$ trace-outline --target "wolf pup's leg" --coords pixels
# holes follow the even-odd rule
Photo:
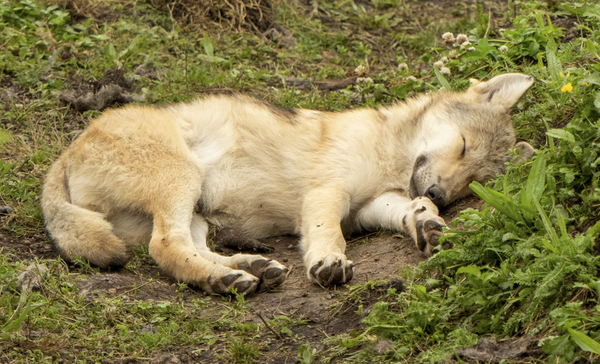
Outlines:
[[[260,279],[259,291],[269,290],[282,284],[286,278],[289,270],[285,266],[274,260],[263,257],[259,255],[237,254],[230,257],[220,255],[209,250],[206,244],[206,238],[209,227],[205,219],[200,215],[195,213],[192,218],[191,229],[192,239],[195,247],[199,254],[208,261],[234,269],[242,270]]]
[[[379,226],[385,229],[400,231],[407,233],[411,236],[417,247],[420,250],[430,257],[433,253],[433,249],[439,245],[439,239],[443,234],[442,228],[446,226],[444,221],[439,215],[438,209],[427,197],[419,197],[413,200],[393,192],[388,192],[377,198],[361,210],[358,215],[358,222],[365,228],[373,228]]]
[[[186,198],[181,199],[181,189],[180,193],[173,196],[162,196],[162,201],[153,214],[154,220],[152,236],[149,246],[149,252],[161,269],[179,280],[200,286],[208,292],[220,294],[226,294],[235,288],[238,294],[255,292],[259,283],[259,278],[242,270],[230,268],[208,260],[200,254],[194,245],[190,228],[190,223],[192,219],[194,200]]]
[[[316,189],[307,194],[303,204],[301,220],[301,230],[302,236],[300,244],[303,252],[303,258],[307,273],[307,277],[313,282],[325,287],[335,284],[343,284],[351,280],[353,276],[353,263],[345,257],[345,251],[346,243],[342,234],[340,223],[345,210],[347,211],[349,203],[349,197],[343,193],[341,189],[332,187]]]

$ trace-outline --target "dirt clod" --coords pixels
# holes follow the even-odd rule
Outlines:
[[[87,93],[83,95],[79,95],[73,91],[69,91],[62,93],[59,97],[61,101],[72,104],[77,111],[98,110],[100,111],[114,104],[124,104],[136,101],[143,101],[145,97],[132,95],[125,91],[121,86],[112,84],[112,85],[103,86],[98,92],[92,93]]]
[[[16,287],[19,292],[29,292],[41,289],[43,282],[43,278],[48,274],[48,268],[43,264],[31,263],[24,272],[19,275],[17,279]]]
[[[481,339],[479,343],[470,348],[460,350],[456,350],[456,354],[463,358],[474,360],[481,362],[499,362],[505,360],[512,360],[527,357],[532,353],[529,347],[535,340],[530,337],[526,337],[515,340],[511,339],[503,341],[496,341],[485,338]]]
[[[158,355],[152,359],[150,361],[151,364],[177,364],[182,363],[174,354],[168,353],[164,353]]]

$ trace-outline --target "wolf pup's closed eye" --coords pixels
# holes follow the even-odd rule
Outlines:
[[[418,248],[429,256],[443,233],[444,222],[437,210],[470,192],[469,182],[484,182],[503,170],[512,146],[522,149],[521,159],[531,156],[533,149],[528,143],[516,143],[509,111],[533,83],[533,78],[522,74],[505,74],[471,86],[466,92],[438,92],[379,109],[362,109],[336,113],[297,109],[281,109],[244,95],[212,96],[189,103],[160,108],[134,106],[108,111],[92,122],[52,166],[46,178],[41,201],[47,227],[60,255],[67,260],[79,256],[100,267],[126,263],[131,247],[142,242],[149,245],[150,254],[164,271],[180,280],[219,294],[252,292],[281,285],[289,271],[281,264],[258,255],[238,254],[227,258],[207,249],[208,222],[233,229],[254,238],[285,234],[299,234],[307,278],[322,286],[347,283],[353,276],[353,263],[346,258],[344,233],[359,229],[385,228],[409,233]]]

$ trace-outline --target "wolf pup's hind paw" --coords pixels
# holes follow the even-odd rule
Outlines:
[[[282,284],[287,277],[289,269],[276,261],[260,257],[252,262],[243,262],[238,264],[238,268],[260,278],[260,282],[259,291],[267,291]]]
[[[221,295],[226,295],[231,294],[233,289],[235,289],[237,294],[247,294],[256,292],[259,283],[259,279],[242,271],[233,271],[233,272],[222,277],[214,279],[209,278],[208,284],[210,288],[208,291]]]
[[[323,287],[328,287],[331,285],[348,283],[352,279],[354,263],[346,259],[345,255],[335,254],[330,254],[319,261],[310,268],[309,273],[310,277],[315,283],[320,285]]]

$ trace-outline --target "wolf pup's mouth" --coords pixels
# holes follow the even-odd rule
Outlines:
[[[420,155],[416,160],[414,164],[413,170],[410,181],[409,191],[409,195],[412,200],[419,196],[423,196],[423,194],[419,193],[418,186],[419,175],[419,171],[427,162],[427,157],[424,155]]]
[[[412,176],[411,176],[409,188],[409,195],[411,199],[414,199],[420,195],[417,188],[415,179],[415,175],[414,172]]]

